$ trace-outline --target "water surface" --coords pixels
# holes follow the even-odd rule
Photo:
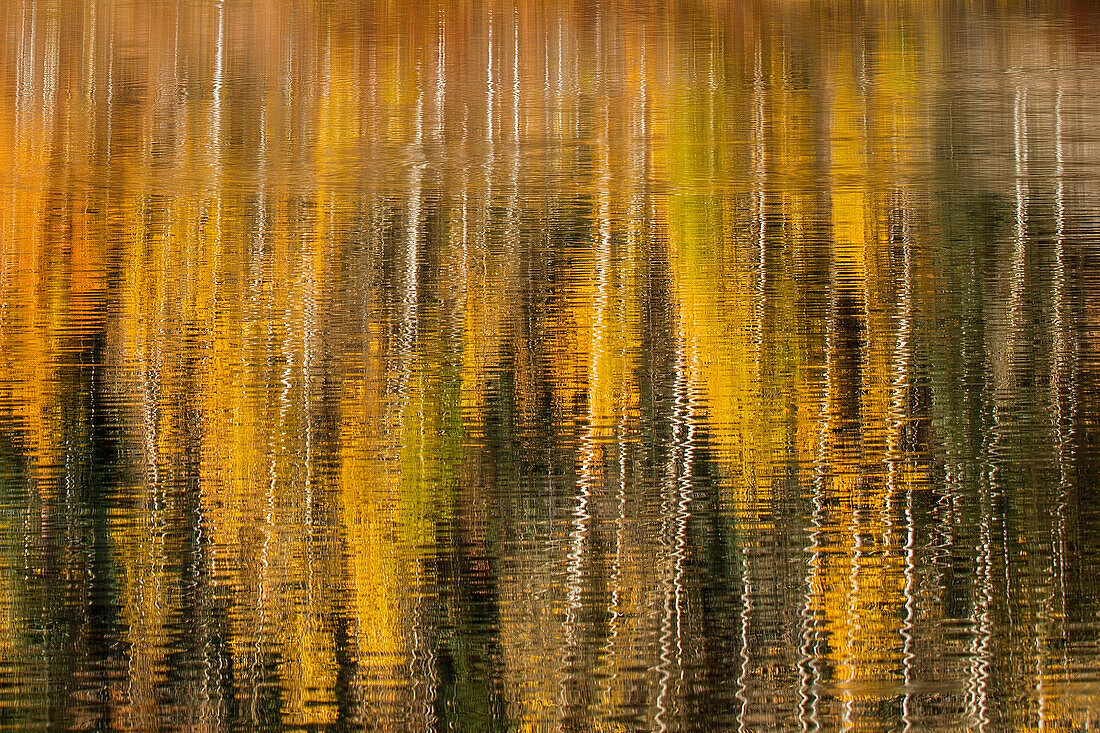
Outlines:
[[[1089,729],[1100,716],[1100,17],[1087,3],[417,0],[0,0],[0,725],[9,729],[762,730]]]

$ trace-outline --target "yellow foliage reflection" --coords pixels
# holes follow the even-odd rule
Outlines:
[[[0,479],[3,493],[0,647],[14,724],[134,728],[329,727],[624,730],[699,727],[885,729],[1083,726],[1099,701],[1087,683],[1097,661],[1066,624],[1094,631],[1088,527],[1077,481],[1088,474],[1095,358],[1080,234],[1095,211],[1090,139],[1096,97],[1076,60],[1080,20],[1062,8],[982,8],[893,4],[538,2],[137,2],[13,0],[0,6],[9,41],[0,52]]]

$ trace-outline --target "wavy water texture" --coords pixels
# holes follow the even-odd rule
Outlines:
[[[424,0],[0,0],[0,727],[11,729],[763,730],[1087,729],[1100,713],[1100,502],[1100,318],[1100,17],[1085,3]]]

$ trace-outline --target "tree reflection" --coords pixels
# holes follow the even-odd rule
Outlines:
[[[891,5],[541,3],[162,3],[13,1],[0,8],[11,41],[0,53],[0,238],[0,547],[4,718],[17,727],[327,727],[591,729],[1029,727],[1084,724],[1095,705],[1093,505],[1096,337],[1089,241],[1095,216],[1089,46],[1081,9]]]

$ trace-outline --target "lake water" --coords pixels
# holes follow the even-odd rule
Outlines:
[[[401,731],[1088,730],[1100,723],[1100,10],[1080,3],[739,0],[0,0],[0,726],[9,729],[369,729]]]

